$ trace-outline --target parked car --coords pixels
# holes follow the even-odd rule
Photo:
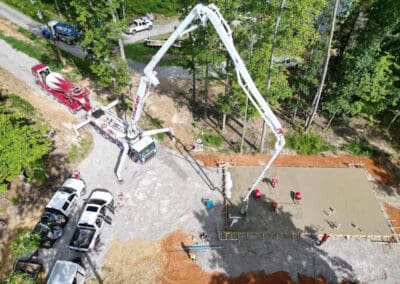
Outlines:
[[[77,257],[71,261],[58,260],[53,267],[47,282],[47,284],[83,284],[85,280],[85,268],[82,263],[81,258]]]
[[[145,17],[141,19],[139,19],[133,20],[130,24],[130,26],[124,30],[125,33],[130,34],[134,34],[137,32],[145,30],[151,30],[153,26],[153,24],[151,20]]]
[[[69,178],[64,181],[63,185],[59,188],[47,205],[39,221],[35,226],[33,230],[34,233],[39,233],[41,237],[41,242],[40,240],[41,247],[48,248],[52,247],[56,241],[58,239],[62,236],[64,227],[68,221],[68,219],[79,198],[84,194],[86,185],[82,179],[78,178]]]

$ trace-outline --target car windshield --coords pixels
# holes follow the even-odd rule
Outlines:
[[[88,206],[86,210],[87,211],[93,212],[97,212],[99,208],[100,207],[94,206]]]
[[[58,189],[60,190],[59,191],[65,192],[69,194],[73,193],[75,191],[73,189],[66,187],[62,187]]]
[[[91,199],[89,202],[92,204],[101,205],[105,204],[106,202],[107,201],[96,199]]]

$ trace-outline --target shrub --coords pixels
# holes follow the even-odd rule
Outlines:
[[[287,147],[296,150],[296,154],[317,154],[326,151],[331,150],[333,147],[326,143],[323,138],[311,132],[307,134],[300,132],[294,132],[296,133],[286,135],[286,139],[287,143]]]
[[[351,142],[341,147],[342,150],[350,153],[356,155],[363,156],[374,157],[379,155],[379,151],[374,149],[363,143],[357,142]]]
[[[12,273],[11,273],[8,279],[8,282],[6,283],[13,284],[34,284],[39,283],[34,279],[32,279],[30,275],[26,273],[22,272],[14,272]]]
[[[205,145],[213,146],[220,147],[223,141],[221,136],[213,134],[203,134],[201,137]]]
[[[22,257],[27,257],[37,249],[38,249],[40,242],[40,238],[41,238],[39,234],[32,233],[31,231],[27,230],[18,235],[15,240],[11,243],[9,248],[13,255],[13,256],[17,258]]]

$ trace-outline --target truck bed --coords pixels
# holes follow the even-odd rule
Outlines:
[[[72,239],[69,245],[70,248],[75,250],[84,251],[88,251],[93,241],[96,232],[94,228],[86,227],[84,227],[80,226],[82,227],[77,227],[75,231]]]

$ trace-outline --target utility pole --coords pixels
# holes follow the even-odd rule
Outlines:
[[[268,96],[271,84],[271,75],[273,64],[273,57],[276,44],[277,38],[280,22],[282,10],[284,9],[285,5],[285,0],[281,0],[281,2],[274,30],[273,42],[271,50],[269,65],[268,70],[267,84],[266,93],[266,100],[268,100]],[[264,119],[263,123],[260,146],[260,153],[266,152],[265,151],[265,146],[264,148],[265,141],[265,137],[267,126],[265,121]]]
[[[332,41],[333,38],[336,19],[337,10],[338,8],[339,0],[335,0],[335,4],[333,14],[333,18],[332,18],[330,35],[329,39],[328,44],[326,55],[323,72],[320,84],[314,99],[312,107],[312,111],[307,119],[305,126],[305,133],[307,134],[309,131],[312,123],[316,114],[319,104],[326,76],[330,58],[330,53]]]
[[[56,52],[58,58],[61,63],[62,67],[65,67],[66,63],[64,57],[63,57],[55,39],[53,35],[51,27],[48,24],[48,20],[46,16],[44,14],[42,8],[41,10],[41,5],[40,0],[37,0],[38,8],[38,14],[39,18],[44,21],[44,23],[49,31],[51,35],[51,37],[50,37],[52,41],[54,46],[55,46]]]
[[[121,58],[125,61],[126,61],[126,57],[122,40],[123,39],[119,38],[118,41],[120,52]],[[115,24],[117,25],[120,23],[118,22],[116,14],[114,9],[112,12],[111,10],[111,15]],[[110,7],[114,6],[112,5],[112,0],[109,0]]]

